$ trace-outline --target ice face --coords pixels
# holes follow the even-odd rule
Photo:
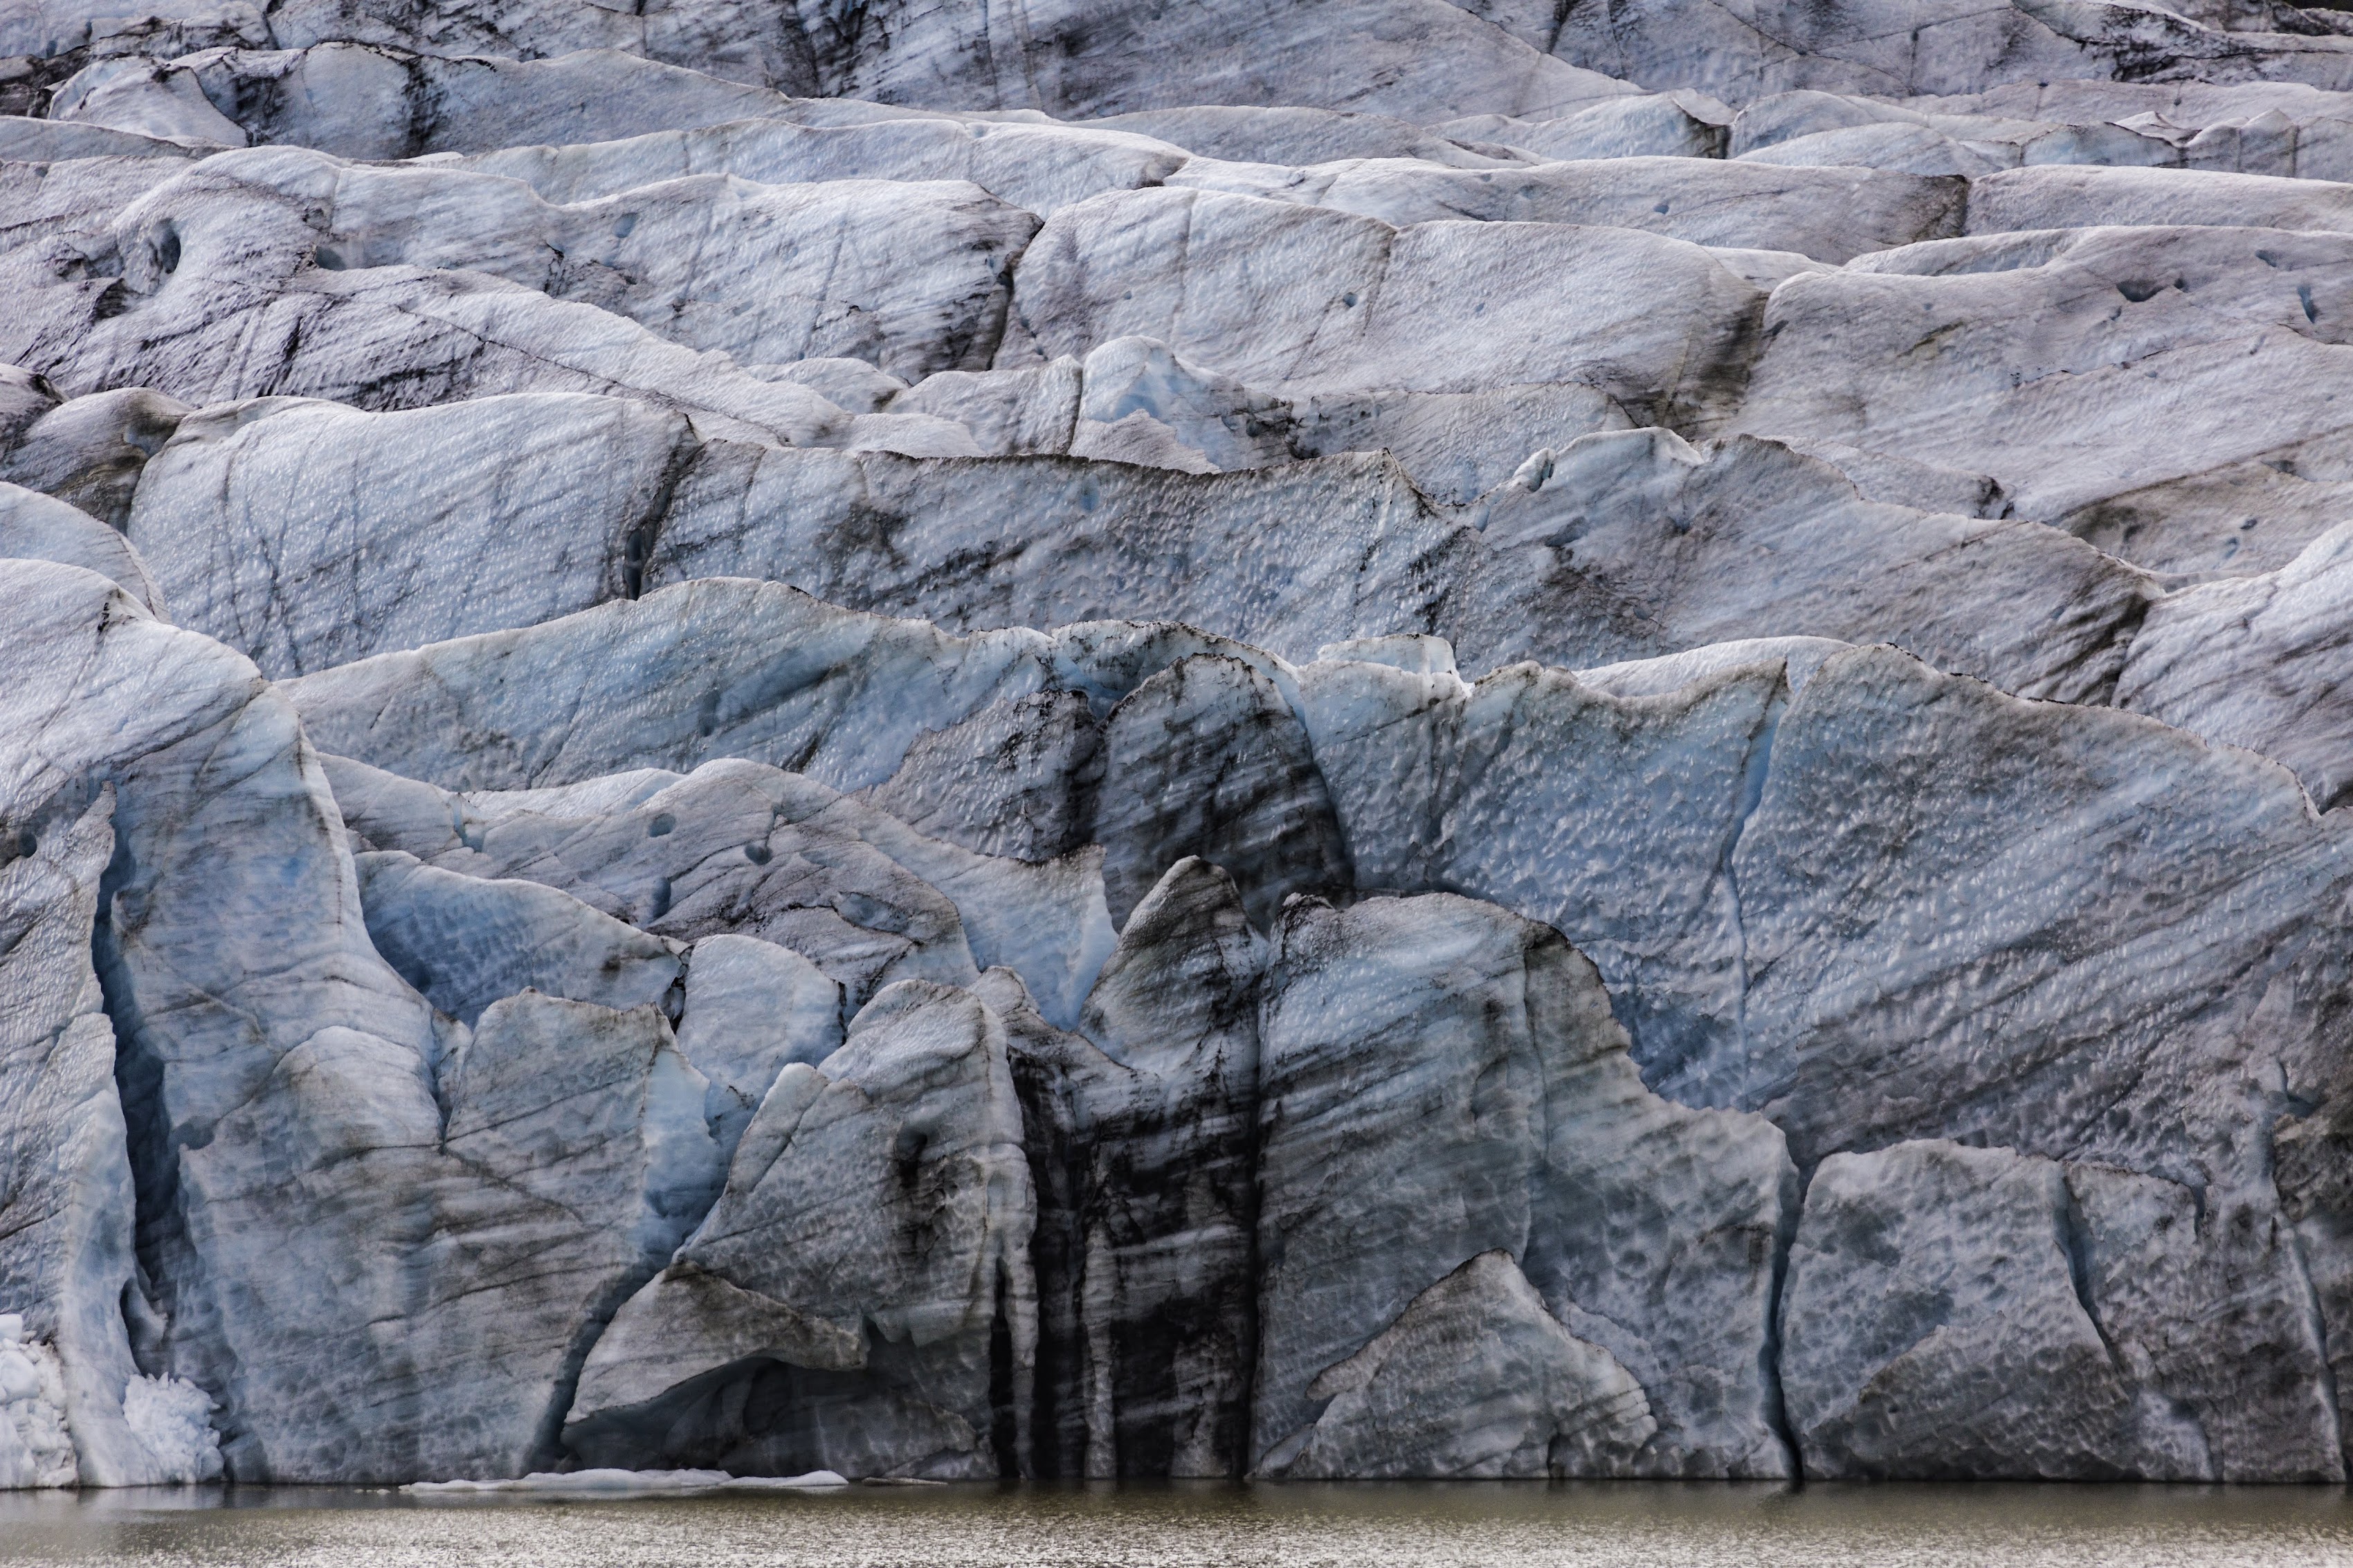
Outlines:
[[[2353,1341],[2348,932],[2353,360],[2353,49],[2340,16],[2280,4],[2000,5],[1836,0],[1763,19],[1666,0],[1590,13],[1504,0],[1051,1],[1021,15],[885,0],[845,18],[769,5],[176,5],[133,26],[78,0],[1,13],[0,472],[0,1486],[302,1480],[666,1492],[877,1477],[1938,1476],[2341,1481]]]

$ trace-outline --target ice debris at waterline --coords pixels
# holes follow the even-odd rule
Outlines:
[[[1969,1477],[2343,1481],[2352,1394],[2353,362],[2353,19],[2290,5],[1829,0],[1762,25],[1674,0],[1593,8],[1381,0],[861,6],[183,3],[135,19],[75,0],[0,0],[0,1486],[303,1481],[569,1490],[1002,1477]]]
[[[849,1485],[844,1477],[826,1469],[795,1477],[734,1477],[723,1471],[701,1469],[642,1470],[598,1468],[565,1472],[537,1472],[520,1478],[489,1480],[424,1481],[408,1483],[400,1489],[416,1495],[460,1497],[471,1495],[522,1493],[550,1496],[628,1496],[669,1497],[736,1491],[828,1490]]]

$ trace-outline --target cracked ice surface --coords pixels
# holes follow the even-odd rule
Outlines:
[[[79,0],[0,1],[0,1487],[329,1480],[591,1496],[999,1477],[1930,1477],[2343,1481],[2353,1441],[2353,25],[2282,2],[1543,5],[1511,0],[1303,0],[856,7],[183,0],[132,20]]]

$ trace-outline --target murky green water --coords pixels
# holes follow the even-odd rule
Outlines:
[[[754,1564],[942,1568],[1039,1564],[1062,1568],[2021,1568],[2042,1564],[2255,1565],[2353,1564],[2353,1496],[2340,1489],[2042,1487],[1554,1485],[855,1489],[831,1494],[596,1501],[493,1499],[423,1502],[396,1494],[322,1489],[0,1498],[0,1563],[367,1566],[526,1565],[530,1568],[721,1568]]]

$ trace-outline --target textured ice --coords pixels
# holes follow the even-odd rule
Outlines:
[[[1349,0],[612,6],[483,0],[180,0],[135,16],[84,0],[0,0],[0,1487],[329,1481],[589,1498],[955,1479],[1946,1478],[2342,1482],[2353,1428],[2353,22],[2280,0],[1838,0],[1761,11],[1682,1]]]
[[[20,1314],[0,1316],[0,1483],[11,1488],[57,1488],[73,1485],[78,1479],[76,1448],[68,1430],[61,1363],[54,1347],[26,1339]]]
[[[1828,1476],[2131,1475],[2202,1480],[2336,1479],[2344,1465],[2328,1436],[2328,1384],[2311,1314],[2295,1289],[2276,1217],[2234,1214],[2200,1222],[2189,1191],[2097,1165],[2076,1166],[1941,1142],[1917,1142],[1824,1161],[1809,1187],[1785,1299],[1784,1387],[1809,1473]]]
[[[122,1397],[125,1424],[156,1460],[156,1480],[172,1483],[203,1482],[218,1479],[222,1471],[217,1436],[209,1420],[215,1402],[193,1383],[179,1378],[136,1376],[127,1382]]]
[[[111,579],[153,614],[164,614],[162,596],[143,561],[122,536],[89,515],[56,498],[21,486],[0,482],[0,556],[49,560],[84,568]]]

